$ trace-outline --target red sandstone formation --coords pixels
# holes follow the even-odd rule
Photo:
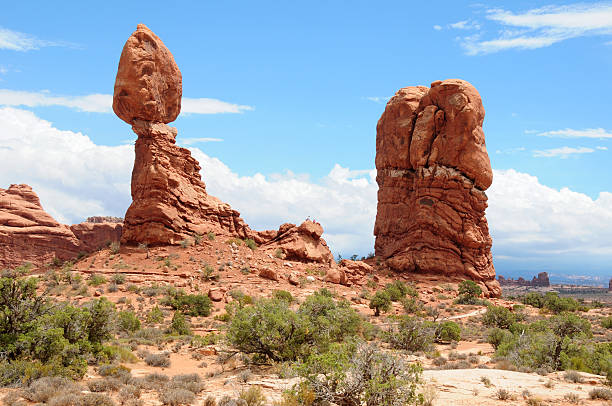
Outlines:
[[[531,281],[525,279],[521,277],[515,280],[511,278],[506,279],[501,275],[498,276],[498,280],[500,285],[519,286],[546,287],[550,287],[550,283],[549,278],[547,272],[539,272],[536,278],[535,275]]]
[[[157,36],[143,24],[139,24],[136,31],[129,38],[124,46],[120,59],[114,91],[113,110],[120,118],[129,124],[134,124],[134,120],[139,119],[145,121],[168,123],[174,121],[180,112],[182,92],[182,77],[171,53]]]
[[[374,233],[376,237],[375,248],[377,256],[385,259],[388,266],[399,272],[431,273],[471,279],[480,283],[486,296],[498,296],[502,293],[497,281],[490,251],[492,242],[485,216],[487,197],[484,191],[492,184],[492,171],[486,148],[482,125],[485,113],[479,94],[471,84],[461,80],[452,79],[433,82],[431,88],[420,86],[400,89],[389,102],[377,125],[377,151],[376,155],[377,181],[379,186],[377,215]]]
[[[83,223],[69,227],[59,223],[44,211],[38,197],[29,185],[12,185],[7,189],[0,189],[0,268],[12,268],[28,262],[38,266],[51,262],[55,258],[66,260],[73,259],[81,252],[89,252],[95,250],[109,241],[118,241],[121,231],[121,225],[114,223],[101,223],[97,224]]]
[[[181,86],[181,74],[171,54],[158,37],[142,24],[137,29],[127,41],[122,52],[115,87],[113,107],[119,117],[132,125],[132,129],[138,136],[135,147],[135,160],[131,183],[132,203],[126,213],[121,241],[128,244],[145,243],[149,245],[176,244],[197,234],[215,233],[244,239],[249,238],[268,248],[281,249],[287,259],[331,263],[333,256],[321,236],[323,229],[319,224],[308,221],[297,227],[292,224],[285,224],[277,231],[254,232],[242,219],[238,211],[216,198],[207,194],[205,185],[201,178],[199,164],[187,149],[176,146],[175,141],[177,130],[165,124],[175,119],[180,112]]]
[[[258,233],[257,239],[263,240],[262,248],[269,248],[282,251],[284,258],[288,260],[293,260],[305,262],[316,262],[331,265],[333,262],[333,256],[322,236],[323,232],[323,228],[320,224],[307,219],[299,226],[288,223],[281,225],[275,236],[271,236],[269,231]]]

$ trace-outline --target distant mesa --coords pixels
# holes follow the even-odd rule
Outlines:
[[[517,279],[510,278],[506,279],[503,275],[498,275],[498,280],[501,286],[519,286],[542,287],[549,287],[550,283],[549,278],[547,272],[539,272],[536,278],[535,275],[531,281],[525,279],[521,277]]]
[[[61,260],[69,260],[75,258],[80,252],[91,252],[103,246],[109,242],[119,240],[122,226],[120,222],[87,222],[69,226],[59,223],[44,210],[37,195],[29,185],[12,185],[7,189],[0,189],[0,269],[13,268],[28,262],[36,266],[41,266],[50,262],[57,258]]]
[[[470,83],[456,79],[432,82],[430,88],[421,86],[401,88],[389,101],[377,125],[376,154],[377,182],[379,186],[377,215],[374,232],[376,256],[382,258],[388,266],[396,271],[446,275],[460,279],[471,279],[479,283],[487,296],[499,296],[502,290],[496,280],[491,251],[492,243],[485,214],[487,199],[485,191],[492,183],[492,170],[486,148],[482,126],[485,114],[480,95]]]

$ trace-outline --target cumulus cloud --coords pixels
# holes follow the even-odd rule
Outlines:
[[[565,129],[548,131],[544,132],[539,132],[531,130],[525,133],[537,133],[538,136],[552,137],[573,138],[588,138],[601,139],[612,138],[612,132],[606,130],[602,128],[592,128],[580,130],[567,128]]]
[[[0,108],[0,188],[13,183],[29,183],[39,195],[45,209],[59,220],[66,223],[80,222],[89,215],[123,215],[130,202],[130,179],[133,162],[133,145],[111,146],[96,145],[85,134],[60,130],[28,111],[12,108]],[[309,216],[324,224],[326,240],[335,253],[364,255],[373,250],[373,227],[376,214],[377,188],[374,169],[352,170],[336,164],[323,179],[313,181],[307,174],[283,173],[266,175],[259,173],[242,177],[219,160],[192,146],[191,151],[202,167],[202,177],[206,183],[208,192],[231,204],[254,229],[275,229],[283,222],[299,223]],[[535,176],[511,170],[495,170],[493,186],[487,191],[490,200],[487,215],[493,239],[496,265],[510,263],[515,270],[518,263],[522,269],[531,269],[538,263],[563,265],[568,257],[580,260],[596,257],[606,264],[612,257],[612,193],[603,192],[595,199],[567,188],[559,190],[542,185]]]
[[[368,97],[365,97],[365,99],[376,103],[385,104],[389,101],[391,97],[389,96],[385,97],[377,96],[374,97],[372,96]]]
[[[502,26],[495,30],[499,33],[496,37],[489,39],[483,39],[481,35],[466,37],[462,38],[461,43],[468,55],[486,54],[511,49],[535,49],[549,46],[573,38],[598,35],[603,36],[612,35],[612,6],[608,3],[580,3],[561,6],[548,6],[529,10],[522,12],[514,12],[502,9],[491,9],[487,11],[486,19]]]
[[[183,138],[179,136],[178,140],[177,141],[179,144],[187,146],[199,143],[214,142],[221,142],[224,140],[220,138],[203,137],[193,138]]]
[[[565,159],[572,155],[581,154],[592,153],[596,151],[592,148],[582,147],[577,148],[564,146],[564,147],[542,150],[535,150],[533,154],[534,157],[545,157],[549,158],[554,157],[559,157]]]
[[[53,95],[47,91],[35,92],[4,89],[0,89],[0,105],[17,107],[20,106],[32,107],[61,106],[74,109],[79,111],[101,113],[111,113],[113,96],[108,94],[93,94],[82,96],[65,96]],[[207,98],[189,98],[183,97],[182,102],[181,114],[185,115],[192,114],[240,113],[253,110],[252,106],[234,104],[215,99]]]
[[[27,51],[39,49],[43,47],[56,46],[75,46],[71,43],[43,40],[39,39],[32,35],[0,27],[0,49],[19,51]]]

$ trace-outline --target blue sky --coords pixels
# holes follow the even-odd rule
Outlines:
[[[372,205],[376,123],[389,97],[402,86],[428,85],[436,79],[465,78],[480,91],[486,112],[484,129],[492,164],[500,181],[490,191],[489,221],[494,239],[495,263],[500,273],[540,270],[607,273],[612,253],[606,229],[612,224],[612,203],[599,195],[612,190],[609,161],[612,145],[611,84],[612,46],[612,3],[507,1],[475,2],[368,2],[364,1],[292,2],[184,2],[170,8],[167,2],[105,2],[102,8],[79,2],[25,2],[6,4],[0,17],[0,108],[5,108],[5,127],[0,121],[0,147],[20,149],[20,164],[2,168],[0,188],[20,182],[37,184],[45,208],[68,223],[81,221],[81,207],[121,216],[130,199],[124,176],[116,168],[132,167],[130,162],[109,166],[106,174],[92,180],[81,169],[57,175],[31,169],[40,161],[35,146],[47,143],[39,140],[27,148],[6,141],[22,130],[25,138],[44,121],[52,123],[41,135],[57,130],[86,134],[94,149],[105,145],[130,154],[124,146],[135,138],[129,127],[109,111],[108,96],[112,92],[120,51],[137,23],[145,23],[167,44],[183,73],[184,110],[175,123],[181,144],[190,147],[203,163],[203,175],[210,192],[232,203],[254,227],[275,227],[286,220],[299,221],[307,214],[330,220],[325,230],[335,252],[366,254],[371,248]],[[213,176],[231,173],[236,187],[251,188],[250,199]],[[515,196],[539,195],[547,207],[531,201],[525,211]],[[309,211],[298,207],[311,187],[319,191],[306,205]],[[63,156],[57,143],[49,142],[45,152]],[[28,120],[32,127],[7,124],[11,120]],[[543,224],[546,208],[559,214]],[[283,193],[281,210],[272,201]],[[338,200],[325,198],[332,189]],[[70,194],[77,193],[88,206]],[[117,188],[114,199],[108,188]]]

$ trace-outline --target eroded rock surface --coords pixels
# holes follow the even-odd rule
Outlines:
[[[135,162],[132,175],[131,188],[133,201],[125,214],[122,242],[129,243],[145,243],[150,245],[177,244],[183,239],[193,237],[194,233],[204,234],[211,232],[218,234],[230,234],[240,238],[251,238],[253,233],[240,217],[239,213],[231,208],[229,204],[207,194],[205,185],[201,178],[199,164],[191,155],[190,151],[175,145],[176,129],[167,125],[136,120],[133,129],[138,136],[135,146]]]
[[[374,233],[376,255],[386,260],[387,265],[397,271],[441,274],[479,281],[487,296],[499,296],[501,290],[496,280],[491,251],[492,242],[485,216],[487,197],[484,191],[492,184],[492,171],[486,148],[482,125],[485,114],[480,95],[472,85],[462,80],[452,79],[432,83],[431,88],[420,86],[400,89],[389,102],[377,125],[377,152],[376,156],[377,180],[379,186],[377,215]]]
[[[182,75],[171,53],[160,39],[147,27],[143,24],[139,24],[136,31],[128,38],[121,55],[114,89],[113,110],[120,118],[131,125],[136,119],[154,122],[168,123],[174,121],[180,112],[182,92]]]
[[[14,268],[28,262],[36,266],[40,266],[49,263],[55,258],[62,260],[74,259],[80,252],[90,252],[111,241],[118,241],[121,233],[121,224],[115,223],[83,223],[71,226],[60,224],[44,210],[37,195],[29,185],[12,185],[7,189],[0,189],[0,268]]]
[[[299,226],[289,223],[281,225],[275,236],[271,236],[269,231],[259,233],[258,238],[263,241],[263,248],[267,248],[280,251],[285,259],[306,262],[316,262],[324,264],[331,264],[333,261],[333,255],[322,236],[323,232],[322,226],[318,223],[310,220],[306,220]]]

